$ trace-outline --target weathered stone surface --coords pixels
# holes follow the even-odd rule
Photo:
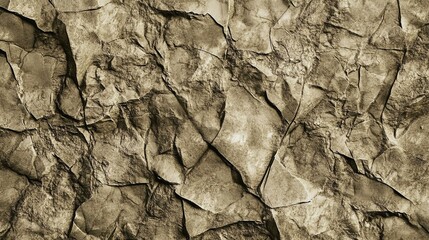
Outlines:
[[[83,1],[81,0],[72,2],[71,4],[70,2],[63,0],[51,0],[52,4],[55,8],[57,11],[64,12],[78,12],[83,11],[96,10],[102,7],[111,2],[111,0],[95,0]]]
[[[192,237],[199,235],[210,229],[223,227],[232,224],[239,222],[262,222],[263,206],[261,202],[255,197],[250,194],[245,194],[240,200],[230,205],[223,211],[218,213],[214,213],[197,208],[186,202],[183,203],[184,207],[184,214],[186,227],[188,234]]]
[[[146,188],[145,186],[136,186],[119,188],[115,187],[103,186],[96,190],[93,196],[87,201],[82,204],[76,211],[73,222],[73,226],[71,230],[71,236],[75,238],[82,239],[92,236],[100,238],[104,238],[117,235],[115,224],[122,228],[123,228],[125,224],[131,224],[139,219],[144,212],[144,208]],[[93,214],[94,208],[98,209],[97,213]]]
[[[166,154],[162,154],[160,155],[159,155],[154,158],[152,163],[150,163],[152,170],[162,179],[173,184],[182,184],[184,180],[184,175],[182,166],[178,164],[180,163],[178,161],[173,155]]]
[[[35,30],[33,26],[29,23],[20,17],[10,13],[4,11],[0,8],[0,25],[2,30],[0,34],[0,40],[3,41],[13,43],[21,48],[28,49],[32,48],[34,41],[35,35],[34,37]]]
[[[93,133],[93,145],[91,153],[91,157],[93,158],[93,169],[96,178],[104,184],[113,185],[122,185],[148,183],[150,176],[145,156],[144,145],[145,140],[140,135],[122,130],[115,130],[114,124],[108,122],[97,125]]]
[[[5,129],[9,129],[17,131],[21,131],[30,128],[35,128],[36,126],[32,120],[30,115],[25,109],[18,95],[18,89],[16,81],[11,68],[7,61],[6,57],[0,57],[1,80],[0,95],[2,104],[0,106],[2,113],[0,116],[0,123],[1,127]]]
[[[1,218],[0,223],[0,236],[4,236],[8,231],[12,225],[10,223],[13,217],[13,213],[12,211],[23,193],[28,183],[25,177],[20,176],[12,171],[5,169],[1,169],[0,172],[2,177],[0,181],[1,190],[2,194],[0,197],[0,204],[1,208],[0,213]]]
[[[429,119],[429,54],[429,3],[424,0],[154,0],[143,1],[122,0],[0,0],[0,239],[284,239],[429,239]]]
[[[272,50],[270,35],[271,28],[279,19],[286,10],[287,10],[288,6],[285,1],[280,0],[272,1],[263,1],[262,3],[259,1],[242,1],[238,0],[233,2],[232,11],[228,24],[230,31],[231,37],[236,43],[237,48],[243,50],[247,50],[262,53],[270,53]]]
[[[284,207],[302,203],[309,202],[313,199],[318,192],[311,184],[304,179],[293,175],[291,172],[276,159],[271,166],[268,172],[266,177],[261,185],[261,193],[263,201],[269,206],[273,208]]]
[[[345,238],[349,234],[353,236],[360,228],[358,219],[350,206],[342,206],[339,202],[321,195],[315,198],[312,202],[293,206],[286,208],[281,208],[277,210],[273,210],[273,216],[280,232],[280,237],[286,239],[308,239],[312,238],[329,239]]]
[[[281,124],[281,120],[274,109],[252,97],[250,93],[239,87],[235,87],[230,89],[227,93],[225,112],[225,118],[222,127],[213,144],[219,151],[239,172],[242,175],[244,183],[251,189],[256,189],[260,184],[271,159],[280,140]],[[249,116],[244,118],[241,116]],[[229,147],[234,145],[234,148]]]
[[[175,140],[175,147],[185,167],[190,168],[194,166],[207,150],[207,144],[196,128],[191,121],[187,121],[179,127]]]
[[[56,10],[52,4],[52,2],[48,0],[36,0],[31,2],[18,0],[6,0],[2,7],[10,11],[15,12],[19,14],[35,21],[37,25],[41,30],[45,32],[49,32],[53,31],[53,26],[56,15]]]
[[[183,184],[178,186],[176,193],[182,197],[194,203],[203,209],[215,213],[221,212],[227,207],[241,199],[245,193],[243,187],[234,181],[233,171],[220,158],[215,152],[208,150],[197,165],[189,172]]]
[[[235,239],[242,239],[240,240],[249,239],[271,239],[272,235],[266,230],[264,226],[249,222],[242,222],[244,223],[239,223],[226,226],[222,228],[210,230],[205,232],[205,233],[195,237],[195,239],[204,240],[214,239],[215,240],[227,239],[231,236],[234,236]]]

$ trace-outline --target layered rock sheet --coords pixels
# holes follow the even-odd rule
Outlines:
[[[0,0],[0,239],[341,239],[429,239],[429,2],[422,0],[144,0],[36,0]]]

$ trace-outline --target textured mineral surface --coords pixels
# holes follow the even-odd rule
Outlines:
[[[429,239],[429,0],[20,0],[0,0],[0,239],[10,240],[105,239],[288,240],[315,239],[332,240]]]

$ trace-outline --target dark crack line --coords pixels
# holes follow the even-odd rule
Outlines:
[[[40,186],[42,185],[42,181],[40,179],[34,178],[31,177],[25,174],[20,172],[20,171],[13,169],[10,165],[6,163],[2,163],[0,166],[1,166],[7,169],[20,176],[25,178],[29,184],[37,185]]]
[[[391,211],[388,210],[384,211],[363,211],[365,214],[372,218],[377,217],[388,218],[393,217],[397,217],[401,219],[405,222],[410,226],[416,228],[414,227],[418,227],[412,223],[411,224],[410,218],[407,213],[401,212]]]
[[[371,40],[374,36],[379,30],[384,22],[385,18],[385,16],[387,8],[388,5],[387,4],[383,10],[380,23],[378,25],[376,29],[371,35],[368,39],[369,39],[370,42]]]
[[[87,122],[86,109],[86,105],[87,101],[86,101],[81,87],[77,78],[77,66],[74,57],[66,27],[66,25],[59,19],[55,17],[54,24],[54,31],[63,49],[66,56],[67,68],[67,72],[65,77],[63,80],[63,85],[66,81],[67,77],[71,78],[79,91],[80,103],[81,101],[83,120],[84,127],[89,133],[89,127]]]
[[[279,150],[284,143],[284,141],[289,134],[290,130],[292,129],[292,125],[294,125],[296,119],[300,110],[301,105],[304,93],[305,81],[303,81],[301,91],[301,95],[300,100],[296,109],[294,115],[285,131],[284,135],[283,135],[279,144],[279,149],[276,150],[273,154],[264,174],[262,181],[259,185],[258,190],[260,195],[262,195],[261,192],[264,187],[265,189],[266,180],[268,177],[270,173],[272,165],[273,165],[276,158],[276,156]],[[262,183],[264,184],[262,187]]]
[[[39,31],[45,33],[49,33],[49,31],[44,31],[41,29],[40,29],[35,20],[25,16],[18,13],[5,8],[0,6],[0,9],[10,14],[12,14],[22,19],[28,23],[33,26]]]
[[[398,64],[396,75],[393,81],[388,90],[388,91],[380,116],[380,122],[383,123],[383,118],[384,112],[387,107],[392,91],[394,86],[405,63],[406,56],[407,52],[407,48],[405,48],[403,52],[403,57],[402,55],[401,63]]]
[[[267,105],[274,109],[279,116],[282,120],[287,122],[287,120],[283,115],[282,111],[269,99],[267,91],[265,91],[264,98],[267,103]]]
[[[398,19],[399,25],[402,29],[403,28],[402,21],[402,15],[401,11],[400,0],[395,1],[397,2],[398,10]]]
[[[325,24],[334,28],[341,29],[346,31],[351,34],[355,36],[361,37],[365,37],[363,35],[355,32],[351,30],[346,28],[346,27],[341,26],[331,22],[325,22]]]
[[[174,18],[174,17],[178,18],[183,17],[181,18],[191,19],[199,17],[204,17],[210,14],[201,14],[190,11],[189,12],[185,11],[181,11],[179,10],[173,9],[174,7],[166,3],[165,3],[168,7],[172,9],[173,10],[166,10],[157,8],[148,4],[149,5],[145,5],[155,13],[157,13],[167,18]],[[216,24],[221,26],[223,25],[221,25],[215,21]]]

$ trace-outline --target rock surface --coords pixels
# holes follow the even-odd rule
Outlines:
[[[201,240],[226,239],[429,239],[429,31],[429,2],[422,0],[150,0],[145,1],[119,0],[0,0],[0,239],[197,239]]]

